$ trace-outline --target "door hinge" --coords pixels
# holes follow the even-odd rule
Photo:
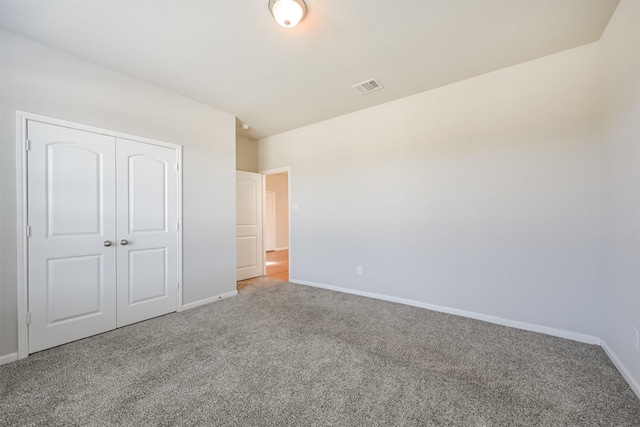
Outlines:
[[[31,147],[31,141],[28,139],[26,139],[25,142],[25,151],[30,151]]]
[[[179,280],[176,284],[176,290],[179,290],[180,281],[179,283]]]
[[[27,313],[26,316],[26,324],[29,325],[31,324],[31,313]]]
[[[176,163],[176,171],[179,171],[179,163]]]
[[[180,224],[178,221],[176,224],[176,230],[180,230]]]
[[[31,226],[27,226],[26,229],[26,236],[27,238],[31,237]]]

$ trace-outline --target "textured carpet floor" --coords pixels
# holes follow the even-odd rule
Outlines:
[[[26,359],[0,367],[0,425],[86,426],[105,425],[313,426],[639,426],[640,402],[599,347],[416,308],[340,293],[263,279],[247,287],[241,295],[180,313],[168,315],[32,355]]]

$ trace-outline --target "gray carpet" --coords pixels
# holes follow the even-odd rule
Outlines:
[[[32,355],[27,359],[0,367],[0,425],[85,426],[99,425],[316,426],[640,426],[640,402],[599,347],[416,308],[340,293],[263,279],[247,287],[240,295],[191,310],[154,319]]]

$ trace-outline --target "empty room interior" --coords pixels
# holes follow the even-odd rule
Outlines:
[[[639,426],[640,417],[640,0],[376,0],[64,1],[0,0],[0,425],[282,425]]]

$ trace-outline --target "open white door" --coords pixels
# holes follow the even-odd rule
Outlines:
[[[237,227],[236,239],[237,261],[237,280],[243,280],[254,277],[261,276],[263,272],[263,231],[262,226],[263,218],[262,213],[263,205],[262,196],[263,192],[262,175],[256,173],[237,171],[236,188],[237,205],[236,209]]]

